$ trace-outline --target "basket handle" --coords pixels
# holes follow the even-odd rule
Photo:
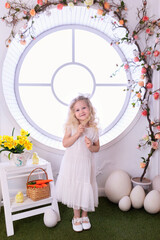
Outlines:
[[[28,185],[29,179],[30,177],[33,172],[39,169],[42,169],[40,170],[44,171],[45,175],[46,175],[46,179],[48,179],[48,175],[46,171],[44,170],[46,169],[40,168],[34,168],[36,169],[32,170],[28,177],[27,182]]]

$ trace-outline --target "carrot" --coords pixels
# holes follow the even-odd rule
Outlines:
[[[33,184],[31,185],[27,185],[27,187],[33,187],[31,188],[37,187],[35,185],[37,184]]]
[[[43,183],[45,184],[41,184],[43,188],[44,187],[47,187],[47,184]]]
[[[48,183],[54,180],[48,179],[45,180],[36,180],[36,184],[43,184]]]
[[[36,188],[42,188],[44,186],[41,185],[37,185],[36,183]]]

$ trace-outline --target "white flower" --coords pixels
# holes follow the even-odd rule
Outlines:
[[[84,3],[88,6],[94,5],[93,4],[94,1],[92,0],[85,0]]]
[[[134,56],[137,57],[139,56],[139,52],[135,49],[133,51]]]
[[[74,3],[73,2],[69,2],[68,5],[69,7],[73,8],[74,7]]]

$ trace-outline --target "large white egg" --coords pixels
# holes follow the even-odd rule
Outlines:
[[[121,198],[130,194],[132,187],[131,180],[129,176],[125,171],[121,170],[116,170],[112,172],[107,179],[105,185],[105,193],[108,199],[113,202],[116,203],[118,203]]]
[[[160,195],[159,191],[155,190],[153,190],[149,192],[146,196],[144,200],[144,207],[147,212],[153,214],[158,213],[160,210]]]
[[[128,211],[131,207],[131,201],[129,196],[124,196],[123,198],[122,196],[122,200],[121,198],[118,205],[119,207],[122,211]]]
[[[54,211],[50,208],[51,209],[47,209],[44,213],[44,216],[43,221],[44,219],[44,224],[48,227],[54,227],[57,223],[57,215],[55,211]]]
[[[146,195],[144,190],[142,186],[138,185],[134,187],[131,192],[130,195],[131,202],[133,207],[134,208],[138,209],[143,207],[145,196]]]
[[[154,177],[152,181],[152,189],[155,190],[156,190],[160,192],[160,175],[158,175]]]

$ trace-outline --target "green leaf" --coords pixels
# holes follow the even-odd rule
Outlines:
[[[135,103],[132,103],[132,106],[135,107]]]
[[[11,151],[8,155],[8,159],[10,160]]]
[[[14,136],[14,132],[15,128],[13,128],[12,132],[12,136]]]
[[[20,8],[17,8],[15,9],[17,13],[18,12],[20,11]]]
[[[28,185],[32,185],[37,183],[33,181],[31,182],[29,182]]]
[[[28,20],[31,18],[29,16],[25,16],[25,17],[22,18]]]
[[[140,24],[144,24],[144,21],[140,20],[139,24],[140,22]]]
[[[160,65],[157,65],[157,71],[159,71],[160,69]]]
[[[125,6],[124,1],[121,1],[121,8],[124,8]]]

